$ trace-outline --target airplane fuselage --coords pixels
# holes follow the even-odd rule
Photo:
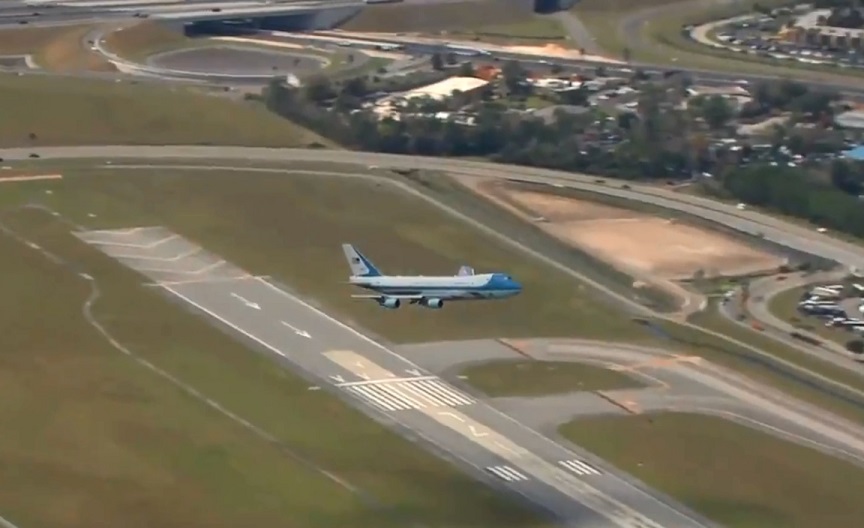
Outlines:
[[[501,274],[490,273],[486,274],[463,276],[380,276],[366,277],[354,276],[350,278],[350,283],[365,289],[379,293],[383,296],[394,295],[419,295],[428,299],[453,300],[463,300],[501,298],[511,297],[519,293],[520,289],[512,280]]]

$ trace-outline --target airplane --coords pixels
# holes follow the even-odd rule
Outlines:
[[[353,298],[374,299],[380,306],[390,309],[398,309],[402,303],[417,304],[425,308],[438,309],[442,308],[445,301],[499,299],[515,296],[521,292],[522,286],[510,276],[503,273],[476,274],[472,266],[462,265],[455,276],[386,276],[367,258],[350,244],[342,244],[343,250],[351,271],[348,283],[376,293],[372,294],[352,295]]]

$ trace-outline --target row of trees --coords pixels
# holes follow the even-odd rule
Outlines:
[[[788,215],[809,220],[817,225],[864,238],[864,204],[856,195],[845,191],[860,191],[863,181],[860,167],[844,162],[836,162],[829,181],[823,181],[801,169],[776,166],[755,166],[734,170],[723,176],[721,182],[723,189],[740,201],[757,206],[764,207]],[[843,185],[845,190],[838,187],[836,183]]]

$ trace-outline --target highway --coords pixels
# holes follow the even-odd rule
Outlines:
[[[159,7],[148,5],[145,0],[118,1],[116,6],[106,6],[100,2],[45,2],[45,6],[26,6],[21,2],[14,2],[0,8],[0,29],[21,27],[21,21],[26,21],[29,26],[40,26],[112,21],[130,21],[135,12],[146,12],[150,18],[183,19],[205,16],[214,17],[255,13],[263,9],[267,10],[312,8],[326,4],[329,9],[348,8],[358,3],[350,1],[335,3],[318,2],[287,2],[273,6],[260,2],[216,2],[205,0],[194,2],[184,2],[182,7],[173,6]],[[508,51],[498,46],[469,41],[460,44],[473,47],[490,49],[498,59],[530,62],[551,61],[575,69],[592,70],[599,66],[608,67],[612,72],[639,68],[649,73],[675,70],[689,73],[696,82],[709,85],[742,81],[756,82],[781,79],[774,75],[732,74],[692,68],[679,68],[674,66],[635,62],[619,66],[611,65],[607,62],[574,58],[542,57],[536,54]],[[423,38],[392,35],[384,36],[375,35],[374,41],[380,43],[404,44],[409,53],[425,55],[440,49],[442,45]],[[837,91],[854,100],[864,100],[864,83],[851,76],[847,82],[804,80],[799,81],[810,86]],[[286,38],[304,41],[339,38],[347,38],[359,42],[371,42],[372,38],[340,32],[318,32],[318,34],[293,35]],[[220,5],[222,10],[218,13],[200,11],[203,5]],[[31,16],[38,11],[40,16]]]
[[[644,62],[614,63],[609,61],[542,55],[535,53],[509,51],[503,46],[471,41],[446,41],[463,46],[486,50],[498,59],[537,63],[541,61],[553,62],[570,68],[592,70],[602,65],[611,72],[639,69],[649,73],[657,73],[669,71],[688,72],[693,80],[702,84],[726,84],[739,81],[758,82],[787,79],[785,76],[718,72],[709,70],[694,68],[683,68],[668,64],[656,64]],[[404,45],[407,52],[427,54],[442,50],[445,42],[423,37],[378,34],[371,36],[340,31],[321,31],[313,33],[292,36],[291,38],[309,41],[338,38],[358,42],[372,42]],[[864,98],[864,84],[859,78],[849,77],[848,81],[840,82],[832,80],[795,79],[796,81],[813,87],[835,91],[855,99]]]

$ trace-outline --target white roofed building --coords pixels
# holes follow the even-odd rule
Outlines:
[[[375,111],[381,118],[388,117],[398,118],[398,108],[413,99],[426,98],[438,101],[442,101],[456,95],[471,97],[489,85],[489,81],[473,77],[450,77],[436,83],[404,92],[391,95],[379,101],[375,107]]]

